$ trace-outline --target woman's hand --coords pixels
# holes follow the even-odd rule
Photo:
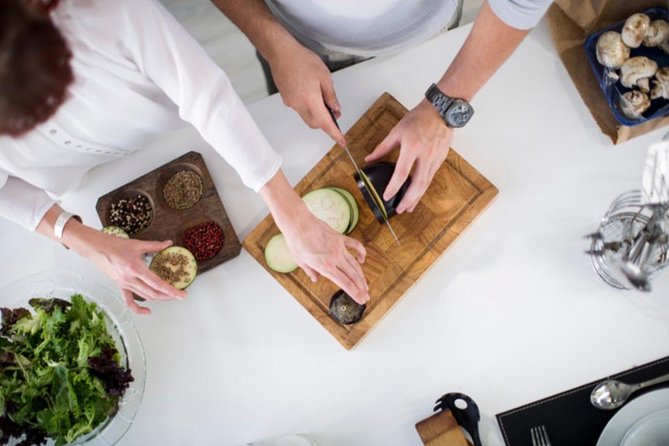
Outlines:
[[[344,136],[334,123],[327,108],[332,109],[336,117],[340,117],[341,111],[336,95],[330,71],[319,56],[293,39],[287,40],[281,47],[281,51],[268,60],[271,68],[273,78],[285,105],[294,109],[309,127],[322,130],[341,146],[346,145]]]
[[[413,170],[411,183],[397,209],[397,213],[412,212],[426,191],[436,173],[447,157],[454,129],[447,127],[433,106],[423,100],[419,105],[405,115],[382,142],[364,160],[370,162],[378,160],[399,146],[400,150],[394,173],[383,194],[384,200],[389,200],[394,197]]]
[[[338,285],[358,303],[363,304],[369,301],[368,286],[360,264],[364,263],[366,254],[365,248],[360,242],[352,238],[339,234],[312,214],[305,206],[304,210],[296,210],[294,220],[280,228],[286,239],[288,247],[296,262],[315,283],[321,274]]]
[[[359,241],[339,234],[312,214],[287,181],[281,170],[260,189],[260,194],[268,206],[280,231],[284,234],[289,249],[295,261],[314,282],[322,275],[339,286],[357,302],[364,303],[369,300],[368,286],[360,264],[364,262],[366,254],[365,248]]]
[[[141,314],[149,314],[151,309],[139,305],[133,297],[133,293],[140,297],[151,300],[183,299],[188,295],[185,291],[177,289],[161,279],[146,266],[144,259],[144,254],[157,252],[171,245],[172,241],[156,242],[150,242],[120,238],[110,235],[89,227],[72,218],[67,221],[61,239],[55,237],[53,228],[58,217],[63,211],[58,204],[54,204],[46,213],[37,227],[36,231],[56,241],[61,242],[78,254],[90,260],[102,271],[110,277],[119,285],[126,304],[135,312]]]
[[[184,299],[187,295],[185,291],[177,289],[161,279],[146,266],[144,259],[145,254],[155,253],[172,245],[172,241],[143,241],[128,239],[122,239],[96,231],[88,236],[88,245],[82,254],[93,262],[102,271],[114,280],[120,287],[123,298],[130,309],[139,314],[149,314],[151,309],[139,305],[132,294],[150,300]]]

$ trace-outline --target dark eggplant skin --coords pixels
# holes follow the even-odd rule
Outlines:
[[[378,162],[364,167],[362,170],[367,176],[379,195],[384,204],[385,209],[389,219],[397,214],[396,209],[404,196],[411,182],[410,176],[401,187],[397,194],[389,200],[383,200],[383,194],[395,170],[395,164],[388,162]],[[369,207],[372,211],[376,219],[381,223],[385,222],[383,214],[381,210],[376,203],[362,178],[355,172],[354,177],[356,183]]]
[[[338,290],[333,296],[330,303],[329,310],[330,315],[336,322],[347,325],[356,323],[361,320],[367,305],[361,305],[356,302],[347,294],[342,290]]]

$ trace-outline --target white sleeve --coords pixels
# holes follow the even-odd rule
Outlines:
[[[18,178],[7,175],[0,169],[0,216],[16,223],[30,230],[35,230],[38,225],[46,213],[56,202],[56,201],[49,197],[44,190],[38,188]]]
[[[122,38],[131,59],[178,107],[180,117],[194,125],[203,137],[237,172],[246,185],[257,192],[280,168],[281,158],[271,147],[253,120],[223,71],[215,64],[204,50],[157,0],[134,0],[119,3],[123,8],[123,19],[128,27],[126,35]]]
[[[551,4],[553,0],[487,0],[489,5],[498,18],[511,27],[524,30],[530,29],[537,25]]]

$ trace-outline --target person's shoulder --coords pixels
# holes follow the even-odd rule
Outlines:
[[[87,58],[102,54],[111,59],[116,59],[121,55],[123,59],[127,59],[127,49],[133,46],[137,33],[133,32],[138,26],[135,21],[144,14],[137,10],[137,5],[145,3],[145,0],[60,0],[57,6],[51,13],[55,23],[67,39],[75,58]]]
[[[121,20],[126,19],[134,14],[148,10],[155,9],[157,0],[61,0],[55,10],[55,13],[75,16],[79,18],[94,18],[103,19],[107,21]]]
[[[128,5],[126,5],[134,0],[116,0],[112,1],[100,0],[60,0],[57,6],[52,12],[52,16],[58,21],[60,26],[69,25],[91,25],[97,27],[108,24],[115,26],[117,21],[122,18]]]
[[[150,22],[161,13],[162,7],[159,0],[61,0],[57,7],[53,10],[52,14],[61,29],[71,29],[76,35],[88,35],[92,33],[96,35],[95,39],[99,40],[103,34],[108,35],[104,40],[114,40],[124,41],[130,37],[131,31],[142,27],[143,23]]]

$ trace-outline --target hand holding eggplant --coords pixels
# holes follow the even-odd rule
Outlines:
[[[82,257],[89,259],[103,272],[117,283],[121,290],[122,295],[126,303],[132,311],[141,314],[150,314],[150,309],[138,305],[133,297],[133,293],[140,297],[151,300],[185,299],[187,293],[174,287],[161,279],[146,266],[144,259],[144,254],[157,252],[172,245],[172,241],[143,241],[123,238],[91,228],[71,218],[66,225],[61,239],[55,238],[53,228],[56,217],[62,213],[62,209],[56,203],[47,212],[37,227],[37,232],[64,244]]]
[[[115,281],[121,289],[121,294],[129,308],[137,314],[149,314],[151,309],[139,305],[132,294],[150,300],[185,299],[187,292],[176,288],[160,278],[148,268],[144,261],[144,254],[158,252],[172,245],[172,241],[144,241],[128,239],[122,239],[95,231],[88,236],[96,238],[90,244],[88,249],[82,254],[94,262],[98,268]]]
[[[396,213],[412,212],[426,191],[436,172],[446,159],[453,134],[453,130],[445,125],[441,117],[432,105],[423,100],[420,104],[404,116],[383,141],[364,159],[369,163],[380,159],[392,151],[395,147],[400,146],[400,152],[393,175],[383,195],[383,200],[389,200],[394,197],[411,173],[412,181],[397,209]]]

